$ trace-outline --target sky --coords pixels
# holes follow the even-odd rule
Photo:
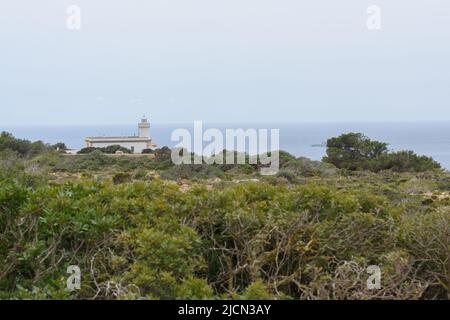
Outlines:
[[[450,120],[450,0],[313,0],[94,0],[15,0],[0,2],[0,125],[81,125],[134,123],[145,113],[153,123],[190,122],[196,120],[210,122],[378,121]],[[377,5],[380,9],[380,30],[370,30],[367,26],[367,7]],[[80,8],[81,29],[73,31],[66,26],[70,16],[66,11],[71,4]]]

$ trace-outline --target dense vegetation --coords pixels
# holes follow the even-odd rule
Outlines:
[[[280,170],[277,176],[264,177],[259,175],[258,165],[190,165],[174,166],[170,161],[170,148],[155,149],[155,157],[113,157],[98,151],[84,155],[67,156],[47,148],[35,153],[0,142],[0,295],[4,299],[219,299],[445,299],[449,298],[450,175],[434,166],[414,169],[400,156],[398,167],[414,170],[398,170],[394,167],[377,173],[305,159],[281,151]],[[68,265],[78,265],[82,271],[81,290],[66,290],[67,270]],[[371,290],[366,287],[368,265],[378,265],[382,269],[381,290]],[[374,158],[390,156],[383,151]]]
[[[388,152],[388,144],[381,142],[372,140],[360,133],[348,133],[328,140],[327,145],[327,156],[322,160],[331,163],[337,167],[352,170],[369,170],[374,172],[378,172],[384,170],[390,170],[400,172],[420,172],[430,170],[440,169],[440,164],[436,162],[430,157],[420,156],[411,151]]]
[[[129,154],[133,153],[128,149],[119,145],[112,145],[103,148],[93,147],[88,147],[84,148],[79,151],[78,150],[78,154],[88,154],[97,151],[108,154],[114,154],[118,152],[120,152]]]
[[[55,149],[61,145],[59,144],[55,145],[55,147],[45,144],[41,141],[31,142],[27,140],[18,139],[9,133],[3,131],[0,135],[0,151],[7,150],[11,150],[16,152],[23,156],[31,156],[50,150]]]

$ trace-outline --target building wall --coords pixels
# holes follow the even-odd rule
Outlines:
[[[139,126],[139,137],[146,138],[150,138],[150,127],[148,126]]]
[[[134,148],[134,153],[142,153],[143,150],[148,148],[148,147],[146,142],[120,142],[122,143],[115,142],[111,143],[105,142],[95,142],[90,144],[93,147],[100,148],[104,148],[108,146],[115,145],[119,145],[128,149],[132,150],[133,146]]]

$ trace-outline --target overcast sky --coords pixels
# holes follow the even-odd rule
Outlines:
[[[16,0],[0,2],[0,125],[110,124],[133,123],[145,112],[153,122],[182,122],[200,120],[213,122],[284,121],[450,120],[450,0],[313,0],[94,0]],[[381,30],[370,30],[366,27],[367,7],[374,4],[381,8]],[[81,8],[81,31],[67,29],[67,8],[71,3]]]

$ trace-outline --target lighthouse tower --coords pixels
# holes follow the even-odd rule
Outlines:
[[[145,115],[144,115],[139,124],[139,137],[142,138],[150,138],[150,125]]]

